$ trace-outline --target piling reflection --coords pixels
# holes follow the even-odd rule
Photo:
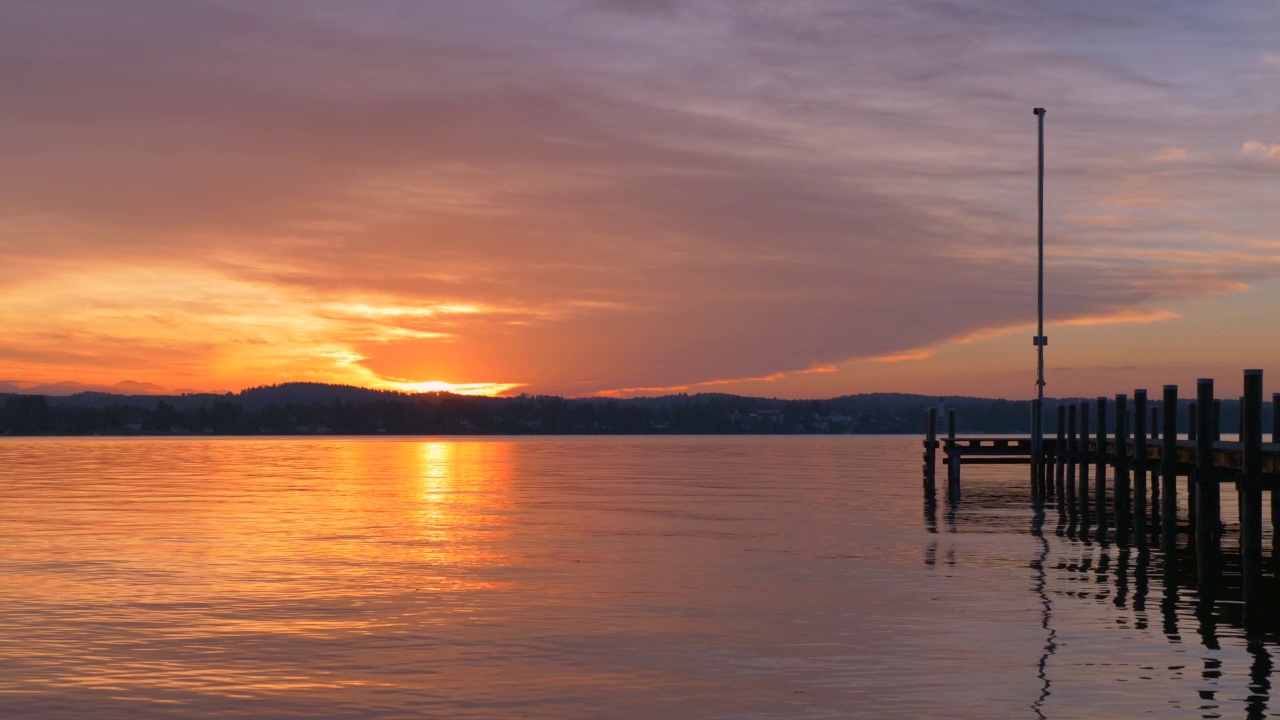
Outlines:
[[[1267,717],[1275,667],[1274,657],[1280,634],[1280,613],[1275,612],[1280,591],[1274,575],[1251,579],[1259,585],[1246,595],[1239,551],[1229,525],[1227,533],[1215,532],[1209,545],[1176,527],[1162,527],[1157,520],[1144,524],[1142,538],[1122,531],[1108,515],[1100,515],[1096,534],[1088,533],[1087,516],[1079,513],[1079,494],[1059,510],[1039,496],[1029,499],[1019,488],[971,483],[962,507],[947,513],[950,533],[1028,533],[1025,517],[1030,514],[1032,589],[1039,607],[1045,641],[1034,671],[1041,684],[1031,708],[1037,718],[1049,716],[1053,658],[1065,650],[1052,624],[1057,603],[1092,603],[1094,607],[1110,607],[1117,632],[1158,639],[1177,647],[1190,641],[1198,648],[1188,681],[1194,684],[1191,694],[1177,705],[1208,719],[1229,716],[1242,709],[1245,718]],[[1069,641],[1061,663],[1091,663],[1102,659],[1073,657]],[[1045,530],[1046,515],[1051,512],[1060,517],[1052,533]],[[1183,678],[1183,665],[1169,665],[1170,675]],[[1007,510],[1021,506],[1021,517]],[[1148,601],[1159,603],[1149,613]],[[1137,679],[1152,680],[1150,672]],[[1274,568],[1280,559],[1268,558]]]

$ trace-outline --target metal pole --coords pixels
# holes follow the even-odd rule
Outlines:
[[[1043,461],[1043,405],[1045,380],[1044,375],[1044,350],[1047,340],[1044,334],[1044,117],[1046,112],[1044,108],[1037,107],[1032,111],[1038,117],[1038,234],[1037,335],[1034,341],[1037,351],[1037,395],[1033,407],[1033,426],[1032,433],[1033,467],[1039,467]]]

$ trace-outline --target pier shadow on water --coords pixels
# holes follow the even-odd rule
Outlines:
[[[1171,531],[1161,527],[1158,515],[1148,518],[1142,534],[1118,529],[1110,508],[1099,525],[1094,517],[1080,515],[1050,500],[1032,501],[1021,483],[985,481],[968,482],[963,498],[938,500],[925,494],[923,520],[930,539],[925,548],[925,565],[955,569],[971,562],[991,562],[947,536],[1022,535],[1028,539],[1025,561],[1043,640],[1035,674],[1041,686],[1029,708],[1032,717],[1080,716],[1071,696],[1056,689],[1054,679],[1070,675],[1074,693],[1079,693],[1081,675],[1072,671],[1084,665],[1113,666],[1105,680],[1117,682],[1171,681],[1181,695],[1163,698],[1146,713],[1162,718],[1175,709],[1179,717],[1280,717],[1280,697],[1272,689],[1276,658],[1280,650],[1280,557],[1273,537],[1265,537],[1265,572],[1258,586],[1245,591],[1239,544],[1238,516],[1224,514],[1224,529],[1210,553],[1199,552],[1186,516]],[[1151,652],[1149,662],[1137,667],[1104,656],[1080,657],[1083,643],[1064,636],[1063,614],[1078,619],[1084,612],[1101,624],[1114,623],[1114,636],[1105,642],[1115,647],[1138,637],[1163,639],[1167,652]]]

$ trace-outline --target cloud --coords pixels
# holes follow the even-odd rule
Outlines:
[[[1060,322],[1061,325],[1071,327],[1084,327],[1102,325],[1163,322],[1171,320],[1181,319],[1181,315],[1175,312],[1167,310],[1151,310],[1139,308],[1126,308],[1100,315],[1069,318]]]
[[[1063,216],[1063,220],[1074,225],[1093,228],[1117,229],[1132,228],[1138,226],[1142,221],[1138,218],[1131,216],[1111,214],[1088,215],[1068,214]]]
[[[1152,156],[1152,160],[1156,162],[1179,162],[1187,160],[1189,153],[1185,147],[1167,146],[1162,148]]]
[[[827,368],[852,358],[894,358],[1017,324],[1033,288],[1033,124],[1026,97],[1051,98],[1048,122],[1055,308],[1074,318],[1155,304],[1172,290],[1199,298],[1280,270],[1224,252],[1207,275],[1188,275],[1206,262],[1181,251],[1264,234],[1268,222],[1236,208],[1268,193],[1236,158],[1215,164],[1198,139],[1206,127],[1250,117],[1256,108],[1235,84],[1190,85],[1137,50],[1185,45],[1213,21],[1176,12],[1151,18],[1133,3],[1091,8],[901,2],[874,9],[820,0],[798,4],[697,2],[258,3],[33,3],[11,8],[0,31],[0,61],[23,72],[2,74],[0,209],[5,256],[0,291],[20,306],[1,323],[0,371],[47,380],[87,373],[197,387],[315,377],[366,383],[448,383],[583,394],[614,388],[671,388]],[[1114,52],[1076,46],[1064,30],[1115,33]],[[1207,73],[1217,54],[1206,51],[1197,67]]]
[[[876,363],[888,363],[909,362],[923,360],[933,357],[936,352],[931,349],[921,349],[917,350],[908,350],[900,351],[864,358],[864,361]]]
[[[589,7],[599,9],[625,13],[642,14],[658,13],[663,14],[672,13],[677,11],[679,4],[676,0],[591,0]]]
[[[1247,156],[1252,157],[1268,159],[1273,161],[1280,162],[1280,144],[1269,144],[1253,140],[1245,142],[1242,147],[1242,153]]]
[[[940,349],[949,345],[969,345],[1023,332],[1034,332],[1035,323],[1017,323],[1008,325],[987,327],[949,338],[929,346],[910,349],[858,359],[863,362],[878,363],[893,363],[923,361],[935,357]],[[1096,315],[1071,317],[1052,321],[1051,325],[1069,327],[1087,327],[1103,325],[1162,322],[1182,318],[1180,314],[1166,310],[1155,310],[1140,308],[1120,308]]]

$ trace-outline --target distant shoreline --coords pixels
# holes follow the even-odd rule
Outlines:
[[[315,436],[338,435],[363,436],[720,435],[919,434],[928,407],[955,408],[963,419],[965,432],[1026,433],[1030,418],[1029,401],[882,393],[845,396],[823,400],[785,400],[710,393],[627,399],[595,398],[568,399],[552,396],[482,397],[435,393],[409,394],[335,385],[291,383],[220,395],[206,394],[124,396],[95,393],[60,396],[0,394],[0,436]]]

